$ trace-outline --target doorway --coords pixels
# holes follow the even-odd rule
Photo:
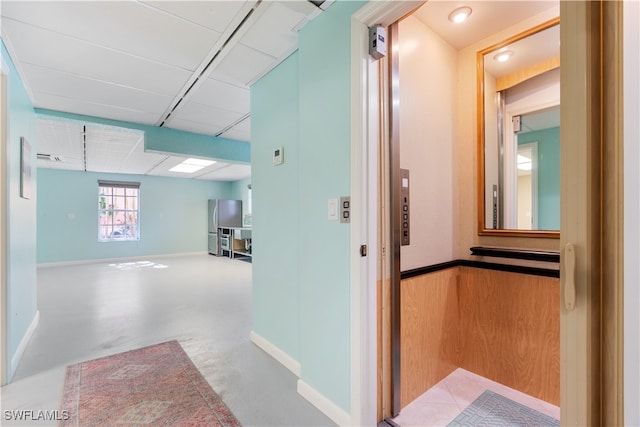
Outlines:
[[[603,363],[590,355],[597,354],[601,345],[598,333],[593,327],[601,297],[593,293],[597,287],[596,279],[586,279],[587,271],[591,275],[602,267],[593,255],[601,246],[603,242],[585,241],[594,231],[594,227],[583,226],[600,220],[592,217],[585,219],[581,230],[572,230],[561,238],[561,246],[569,239],[584,243],[588,249],[581,257],[579,279],[580,311],[570,312],[562,309],[562,327],[563,353],[578,362],[570,366],[563,363],[561,367],[563,405],[562,423],[597,423],[604,419],[600,410],[602,389],[593,382],[593,378],[599,378]],[[575,4],[567,2],[561,6],[561,16],[578,16],[582,19],[573,19],[562,31],[563,55],[576,69],[593,69],[595,77],[600,59],[588,53],[599,49],[592,48],[596,38],[593,34],[600,34],[597,17],[601,14],[600,5]],[[563,126],[577,133],[563,150],[563,155],[573,157],[585,148],[585,138],[589,140],[587,150],[597,151],[599,130],[585,124],[592,122],[585,117],[595,113],[584,106],[593,105],[594,95],[592,86],[599,85],[593,78],[586,89],[573,86],[563,88],[570,96],[574,96],[571,108],[583,105],[571,114],[567,114],[563,105]],[[379,364],[379,377],[390,378],[385,388],[384,379],[379,394],[379,411],[386,417],[394,415],[393,403],[396,399],[393,389],[397,381],[389,371],[396,365],[400,355],[395,347],[383,333],[379,351],[389,354],[389,361]],[[562,173],[570,180],[574,180],[583,193],[589,193],[580,203],[591,203],[590,208],[596,203],[591,186],[585,184],[584,175],[598,176],[599,166],[588,162],[581,156],[576,169]],[[462,236],[457,236],[453,254],[467,258],[468,244],[456,242]],[[400,250],[399,239],[392,243],[387,252],[391,257]],[[471,239],[473,244],[480,240],[472,226],[466,226],[466,231],[474,234]],[[468,153],[454,152],[455,158],[475,157]],[[494,237],[486,240],[496,245],[505,241]],[[464,211],[466,202],[458,200],[457,210]],[[575,221],[563,210],[563,224],[567,221]],[[392,283],[400,280],[400,273],[390,275]],[[473,109],[460,106],[471,118]],[[393,326],[388,328],[392,336],[397,327]],[[609,30],[613,34],[620,30],[614,26]],[[463,138],[474,138],[473,134],[465,133]],[[393,98],[387,100],[387,105],[393,105]],[[560,288],[565,289],[568,285],[563,281]],[[568,190],[563,186],[563,198]],[[468,199],[473,200],[476,196],[472,193]],[[582,143],[578,145],[577,138],[582,138]],[[391,308],[395,306],[391,295]],[[384,319],[385,309],[380,312]],[[573,331],[578,335],[571,338]],[[391,229],[396,224],[392,220]],[[392,284],[390,294],[394,293]],[[395,317],[387,312],[389,318]]]

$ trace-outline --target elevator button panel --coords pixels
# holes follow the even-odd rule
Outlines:
[[[400,169],[401,187],[400,191],[401,201],[401,210],[402,208],[401,217],[401,245],[403,246],[410,245],[410,193],[409,170],[405,169]]]

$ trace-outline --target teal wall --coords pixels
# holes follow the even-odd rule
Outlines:
[[[351,137],[350,116],[351,67],[350,48],[351,16],[366,3],[350,1],[335,3],[300,31],[298,52],[254,85],[251,92],[252,128],[252,172],[254,195],[253,327],[256,332],[300,362],[302,380],[350,414],[350,225],[327,220],[327,200],[350,194]],[[272,166],[272,153],[279,145],[284,148],[284,165]]]
[[[538,141],[538,228],[542,230],[560,230],[560,128],[556,127],[542,130],[518,134],[518,144],[523,144]]]
[[[299,360],[299,336],[300,332],[299,315],[299,290],[300,286],[299,259],[299,166],[298,53],[294,53],[276,68],[254,84],[251,89],[252,177],[253,208],[252,221],[253,225],[252,238],[254,256],[252,260],[253,276],[252,298],[253,330],[295,359]],[[284,163],[278,166],[272,166],[273,149],[284,147]]]
[[[243,225],[249,226],[252,224],[244,224],[245,217],[248,213],[248,187],[251,183],[251,178],[231,182],[231,198],[241,200],[243,201]]]
[[[211,198],[231,198],[231,183],[200,180],[149,176],[111,174],[45,169],[38,170],[37,249],[37,263],[45,263],[195,252],[205,252],[207,248],[207,201]],[[98,214],[98,179],[140,182],[140,240],[123,242],[98,242],[97,234]]]
[[[299,38],[300,68],[300,267],[301,285],[300,289],[301,337],[300,346],[303,380],[350,414],[350,227],[346,224],[327,221],[327,200],[350,194],[351,128],[350,122],[351,92],[351,16],[366,3],[350,1],[335,3],[305,27]]]
[[[25,137],[31,146],[30,164],[35,165],[37,149],[36,133],[34,131],[35,116],[33,107],[3,42],[2,45],[2,65],[3,73],[8,75],[7,90],[8,129],[1,130],[7,133],[7,159],[2,159],[7,181],[7,275],[7,308],[6,317],[7,326],[8,378],[11,379],[19,361],[12,361],[37,311],[36,262],[36,205],[37,201],[36,188],[37,170],[32,166],[32,199],[25,199],[20,197],[21,163],[20,137]]]

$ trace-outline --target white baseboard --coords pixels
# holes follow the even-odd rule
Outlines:
[[[299,378],[301,373],[301,364],[282,350],[252,330],[250,336],[250,340],[268,354],[279,362],[293,373]]]
[[[38,325],[39,321],[39,310],[37,310],[32,321],[19,344],[17,349],[11,360],[11,366],[9,367],[8,378],[8,382],[12,381],[14,374],[28,344]]]
[[[341,408],[336,405],[316,390],[300,379],[297,381],[297,389],[298,393],[332,420],[340,426],[347,426],[351,425],[351,416]]]
[[[328,417],[341,426],[348,426],[352,423],[350,415],[302,380],[298,378],[297,385],[297,392]],[[276,346],[252,330],[250,336],[250,340],[260,348],[287,368],[299,378],[301,375],[301,367],[300,363]]]
[[[199,252],[172,253],[137,256],[113,258],[92,259],[72,261],[65,261],[45,263],[41,263],[37,264],[37,268],[69,266],[102,263],[107,263],[124,262],[134,260],[143,260],[174,257],[192,256],[209,254],[206,250]]]

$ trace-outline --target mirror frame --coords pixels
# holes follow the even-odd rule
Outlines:
[[[543,230],[494,229],[486,228],[485,215],[485,126],[484,95],[484,56],[487,54],[527,37],[559,24],[560,18],[556,17],[481,50],[476,53],[477,81],[477,141],[478,173],[478,235],[513,237],[526,237],[559,239],[561,231]]]

